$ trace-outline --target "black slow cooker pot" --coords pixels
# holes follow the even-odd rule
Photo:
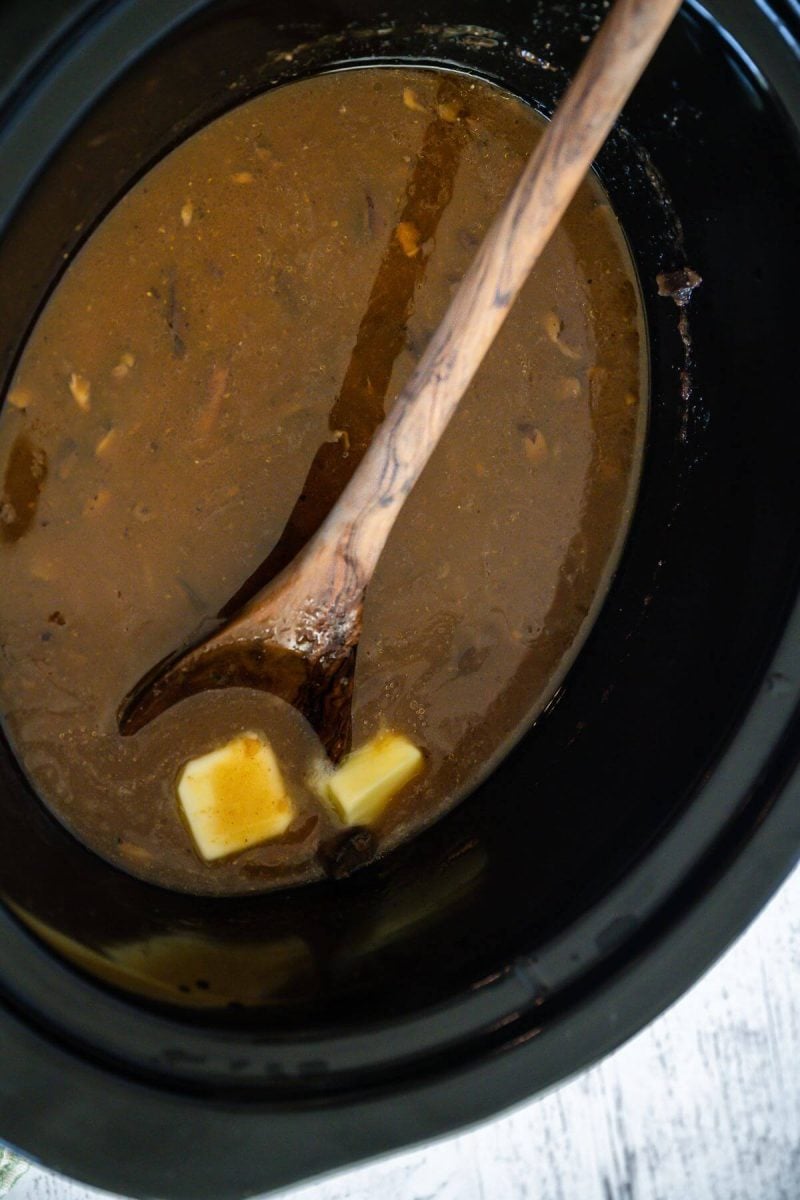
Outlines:
[[[591,639],[544,716],[476,793],[425,835],[348,880],[248,900],[194,901],[133,880],[86,852],[43,810],[4,743],[0,757],[0,1135],[23,1152],[85,1182],[138,1196],[224,1199],[273,1188],[468,1124],[543,1090],[609,1051],[672,1001],[743,927],[794,863],[800,846],[799,401],[796,365],[800,268],[800,10],[794,0],[689,0],[597,165],[634,249],[649,323],[652,409],[639,503],[622,562]],[[203,122],[258,90],[316,71],[367,62],[428,62],[478,72],[550,111],[605,7],[599,1],[429,0],[419,8],[364,0],[6,0],[0,9],[0,383],[7,380],[30,324],[66,261],[117,196],[154,160]],[[218,1004],[207,1004],[208,978],[186,978],[176,1004],[147,983],[147,946],[207,946]],[[657,291],[656,276],[689,267],[704,277],[686,309]],[[247,985],[250,959],[261,964],[258,988]]]

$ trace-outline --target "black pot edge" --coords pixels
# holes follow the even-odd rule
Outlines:
[[[38,1149],[48,1167],[98,1186],[142,1197],[163,1195],[194,1200],[246,1197],[263,1190],[266,1176],[273,1191],[402,1148],[416,1146],[483,1121],[548,1090],[591,1065],[639,1031],[695,983],[753,919],[797,861],[800,844],[800,768],[774,763],[777,778],[765,780],[765,796],[744,831],[732,837],[702,869],[701,880],[715,879],[715,886],[700,895],[688,888],[680,906],[606,982],[542,1032],[536,1026],[505,1041],[483,1059],[382,1094],[378,1093],[304,1109],[298,1124],[294,1108],[194,1097],[147,1087],[74,1056],[6,1011],[0,1024],[0,1058],[4,1064],[2,1089],[13,1093],[16,1122],[3,1131],[10,1144],[29,1154],[22,1131],[36,1126]],[[47,1100],[55,1071],[68,1082],[64,1095]],[[748,856],[741,855],[742,839],[748,843]],[[108,1147],[108,1156],[98,1156],[98,1146]],[[214,1147],[228,1151],[216,1161]]]

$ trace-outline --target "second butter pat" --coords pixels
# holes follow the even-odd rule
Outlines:
[[[378,819],[389,801],[397,793],[423,769],[424,757],[420,750],[403,735],[387,733],[378,736],[348,757],[325,781],[325,794],[342,820],[351,825],[367,825]]]

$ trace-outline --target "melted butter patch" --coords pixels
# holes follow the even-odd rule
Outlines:
[[[294,813],[275,755],[269,743],[255,733],[245,733],[235,738],[219,749],[188,762],[181,771],[177,786],[180,809],[200,854],[208,861],[234,854],[259,843],[282,835],[291,823]]]

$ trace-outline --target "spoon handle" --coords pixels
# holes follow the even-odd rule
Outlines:
[[[402,505],[437,444],[459,402],[501,326],[515,298],[575,194],[631,92],[679,8],[681,0],[617,0],[518,181],[492,225],[418,365],[375,436],[366,456],[322,527],[287,571],[307,595],[317,595],[316,584],[324,584],[329,606],[341,608],[363,593]],[[340,594],[331,596],[333,579]]]

